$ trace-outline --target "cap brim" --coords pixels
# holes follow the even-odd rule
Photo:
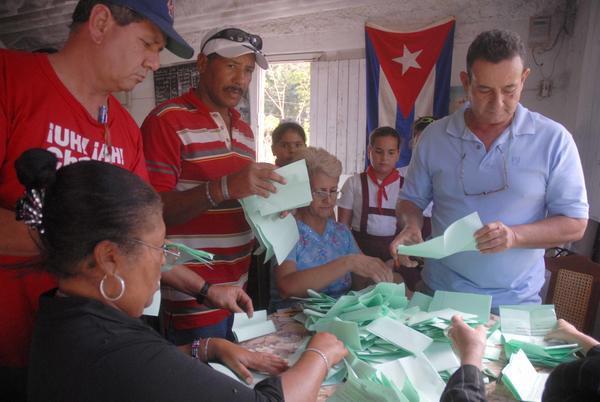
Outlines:
[[[194,49],[175,31],[171,25],[166,24],[164,20],[160,20],[151,16],[147,16],[146,18],[158,27],[163,33],[167,37],[166,46],[167,49],[177,56],[186,59],[191,59],[194,53]]]
[[[206,54],[216,53],[223,57],[229,58],[233,58],[241,56],[245,54],[254,54],[256,63],[263,69],[268,69],[268,62],[263,53],[253,47],[253,46],[246,42],[240,43],[222,39],[216,39],[207,43],[203,51]],[[217,44],[216,41],[223,41]],[[214,42],[216,45],[211,46]]]

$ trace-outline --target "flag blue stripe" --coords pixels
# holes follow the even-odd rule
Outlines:
[[[448,115],[449,109],[450,89],[450,85],[452,61],[452,54],[454,39],[454,29],[455,25],[453,25],[449,32],[439,57],[436,63],[436,80],[434,90],[433,114],[437,119]]]
[[[402,139],[402,144],[400,152],[400,157],[398,162],[396,166],[400,167],[408,165],[411,157],[410,141],[412,128],[412,124],[414,120],[414,115],[415,111],[414,107],[413,107],[408,117],[404,118],[399,108],[397,109],[396,116],[395,128],[398,133]]]
[[[378,117],[378,108],[380,69],[378,58],[366,30],[365,31],[366,66],[366,77],[367,111],[367,127],[364,128],[366,131],[365,135],[367,148],[369,141],[369,133],[379,126]],[[368,155],[368,151],[366,151],[365,168],[369,165]]]

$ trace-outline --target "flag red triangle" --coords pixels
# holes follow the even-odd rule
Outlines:
[[[377,56],[380,66],[388,81],[396,98],[400,110],[404,117],[408,117],[421,90],[437,61],[448,35],[456,20],[451,20],[420,31],[410,32],[397,32],[387,31],[368,24],[365,29]]]

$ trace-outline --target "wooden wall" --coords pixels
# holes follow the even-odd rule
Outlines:
[[[358,59],[327,61],[316,61],[311,64],[311,74],[310,137],[309,142],[311,146],[322,147],[339,158],[343,166],[343,174],[351,174],[363,171],[365,166],[366,132],[366,71],[365,58]]]

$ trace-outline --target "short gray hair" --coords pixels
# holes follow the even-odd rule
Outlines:
[[[506,30],[491,30],[482,32],[476,37],[469,47],[467,55],[467,72],[470,79],[472,76],[472,66],[476,60],[484,60],[495,64],[505,60],[510,60],[518,56],[525,66],[526,58],[526,54],[525,47],[520,37],[517,33]]]
[[[336,157],[322,148],[311,147],[307,147],[303,149],[296,155],[295,160],[305,159],[309,176],[310,177],[318,173],[322,173],[330,177],[339,177],[342,172],[342,164]]]

